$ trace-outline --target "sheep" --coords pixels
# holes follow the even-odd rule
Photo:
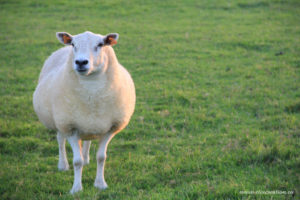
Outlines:
[[[108,187],[104,178],[104,168],[106,157],[107,146],[111,139],[119,132],[126,127],[134,111],[136,97],[134,83],[129,73],[118,61],[112,46],[116,44],[119,36],[117,33],[113,33],[105,35],[95,34],[89,31],[73,36],[66,32],[60,32],[56,33],[57,39],[66,46],[54,52],[45,62],[40,74],[37,86],[33,95],[33,103],[34,109],[40,121],[48,128],[57,131],[57,138],[59,149],[59,153],[58,170],[69,170],[65,146],[66,139],[72,148],[73,154],[74,180],[72,188],[69,193],[73,194],[82,190],[82,185],[81,181],[83,165],[89,164],[89,150],[92,139],[98,139],[99,143],[99,148],[96,155],[97,163],[97,171],[94,186],[102,190]],[[81,144],[82,139],[84,141],[82,146]]]

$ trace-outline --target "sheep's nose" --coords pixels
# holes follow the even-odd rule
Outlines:
[[[76,60],[75,63],[79,66],[83,66],[87,64],[88,64],[88,60]]]

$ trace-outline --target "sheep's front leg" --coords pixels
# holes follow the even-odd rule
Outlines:
[[[104,168],[106,157],[107,146],[113,136],[113,134],[109,133],[104,135],[100,138],[99,147],[97,154],[97,172],[95,181],[94,186],[102,190],[106,189],[108,187],[105,181],[104,176]]]
[[[81,140],[77,134],[73,134],[73,135],[68,137],[68,140],[72,148],[73,152],[73,157],[74,175],[74,181],[73,186],[70,192],[72,194],[73,194],[81,190],[82,190],[82,182],[81,184],[82,174],[83,162],[83,158],[81,150]]]
[[[57,134],[57,139],[59,147],[59,156],[58,169],[61,171],[65,171],[69,169],[69,166],[67,158],[65,146],[66,139],[59,131]]]
[[[89,156],[89,151],[91,143],[91,141],[84,141],[83,144],[82,152],[83,154],[83,160],[84,158],[83,164],[85,165],[89,164],[89,159],[90,161]]]

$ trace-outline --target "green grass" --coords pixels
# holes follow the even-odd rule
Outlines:
[[[298,0],[271,0],[227,1],[223,0],[151,1],[74,1],[0,0],[0,199],[188,199],[299,199],[300,187],[300,36],[300,4]],[[74,35],[87,30],[103,34],[117,31],[120,35],[119,43],[114,47],[119,60],[131,73],[136,85],[137,101],[135,112],[129,126],[115,137],[109,145],[105,174],[109,189],[100,192],[93,187],[96,170],[95,153],[98,147],[94,141],[91,148],[91,163],[83,169],[83,191],[74,197],[69,194],[73,181],[73,170],[62,172],[57,171],[58,151],[55,132],[47,130],[38,120],[32,108],[32,97],[43,62],[51,53],[62,46],[55,37],[56,31],[66,31]],[[296,195],[242,195],[239,191],[294,191]],[[68,145],[68,163],[72,164],[72,152]]]

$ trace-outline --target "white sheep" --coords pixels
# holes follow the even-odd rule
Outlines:
[[[57,138],[59,146],[59,155],[58,170],[68,170],[69,167],[66,155],[65,144],[66,138],[69,142],[73,152],[74,182],[70,193],[74,193],[82,190],[82,185],[81,181],[83,164],[84,165],[89,163],[89,150],[92,139],[99,139],[99,148],[97,154],[97,172],[94,186],[100,189],[106,189],[107,185],[104,179],[104,167],[106,156],[107,145],[114,135],[123,129],[129,122],[134,110],[135,104],[135,89],[133,81],[130,75],[124,67],[119,64],[114,51],[111,46],[117,43],[118,34],[114,33],[104,36],[90,32],[86,32],[73,36],[65,32],[58,32],[56,35],[59,41],[67,46],[56,51],[46,60],[40,74],[39,81],[33,96],[33,101],[34,109],[39,119],[46,127],[57,131]],[[82,147],[81,149],[81,140],[85,140]]]

